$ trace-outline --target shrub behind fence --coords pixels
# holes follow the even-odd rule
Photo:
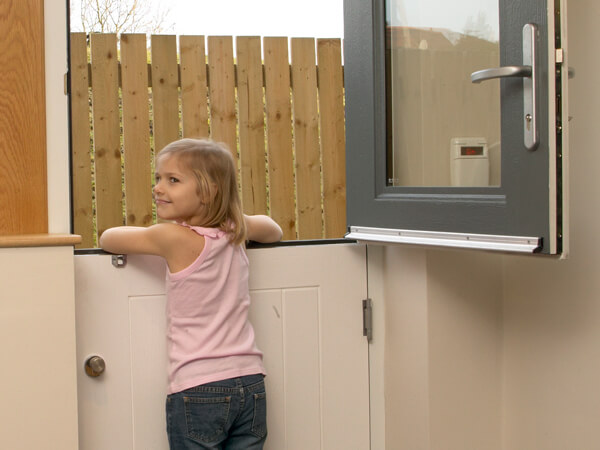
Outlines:
[[[109,227],[123,225],[147,226],[155,221],[151,194],[154,151],[181,137],[208,137],[227,144],[238,162],[243,209],[248,214],[269,214],[281,225],[286,240],[336,238],[345,234],[345,153],[343,83],[341,40],[304,38],[269,38],[237,37],[235,57],[232,37],[179,36],[167,35],[151,35],[149,51],[144,34],[122,34],[119,42],[116,34],[72,33],[70,82],[71,104],[74,232],[83,236],[82,248],[94,247],[98,236]]]

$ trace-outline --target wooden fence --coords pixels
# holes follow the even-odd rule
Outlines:
[[[238,162],[240,183],[244,211],[249,214],[269,214],[282,226],[285,240],[337,238],[345,234],[345,157],[343,72],[340,39],[284,38],[237,37],[235,56],[232,37],[179,36],[151,35],[149,50],[144,34],[122,34],[119,43],[116,34],[71,33],[70,42],[71,64],[70,72],[74,232],[83,236],[82,248],[93,248],[100,234],[109,227],[123,225],[147,226],[155,221],[151,194],[154,151],[181,137],[208,137],[227,144]]]

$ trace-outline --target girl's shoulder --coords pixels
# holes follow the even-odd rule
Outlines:
[[[220,228],[207,227],[190,225],[185,223],[178,224],[183,227],[191,230],[195,232],[196,234],[204,236],[209,238],[216,239],[226,236],[228,233]]]
[[[159,223],[154,226],[157,238],[169,245],[179,243],[193,242],[198,240],[198,238],[203,238],[206,233],[199,232],[198,227],[195,227],[184,224],[168,222],[170,223]]]
[[[168,263],[169,269],[172,273],[180,271],[190,265],[202,252],[205,246],[205,237],[188,226],[175,223],[159,223],[154,226],[163,246],[163,254]]]

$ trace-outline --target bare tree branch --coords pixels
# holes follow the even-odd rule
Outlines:
[[[71,29],[74,31],[112,33],[136,32],[153,33],[159,33],[173,24],[166,24],[170,14],[170,10],[165,2],[149,0],[71,0]],[[75,20],[76,16],[80,20]]]

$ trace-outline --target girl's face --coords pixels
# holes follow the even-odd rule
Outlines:
[[[190,225],[201,225],[204,209],[204,205],[198,193],[198,182],[193,172],[180,164],[176,156],[169,155],[157,158],[155,177],[155,186],[153,189],[154,198],[156,205],[158,217],[164,220],[168,220],[180,222],[185,222]]]

